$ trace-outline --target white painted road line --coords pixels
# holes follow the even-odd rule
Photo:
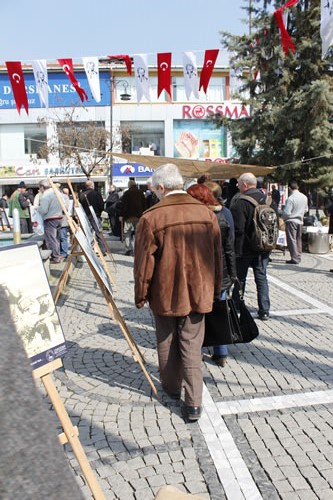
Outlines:
[[[325,391],[316,391],[296,394],[276,396],[272,397],[237,400],[215,403],[220,415],[228,415],[244,413],[249,413],[261,411],[268,411],[282,409],[302,407],[324,404],[329,404],[333,403],[333,390],[329,390]]]
[[[319,309],[324,312],[333,316],[333,308],[326,304],[317,300],[314,298],[301,291],[272,276],[269,276],[268,279],[269,283],[272,283],[277,286],[283,289],[287,292],[301,299],[310,304],[315,308]]]
[[[203,413],[199,421],[199,425],[202,432],[225,492],[228,499],[233,500],[262,500],[262,497],[235,443],[220,414],[216,405],[211,397],[207,388],[204,383],[203,394]]]
[[[312,309],[308,308],[310,309],[298,309],[280,310],[270,311],[270,317],[281,316],[297,316],[310,315],[322,313],[326,313],[327,311],[323,309]]]

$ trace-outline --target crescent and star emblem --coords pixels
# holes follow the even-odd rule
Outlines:
[[[15,82],[16,83],[20,83],[21,79],[21,76],[16,73],[13,73],[12,77]]]
[[[68,64],[66,64],[62,66],[65,73],[68,74],[70,72],[70,68],[69,68]]]
[[[166,71],[169,66],[166,62],[162,62],[160,65],[160,68],[164,71]]]
[[[208,66],[212,65],[213,61],[212,60],[208,60],[206,63],[206,67],[210,67]]]

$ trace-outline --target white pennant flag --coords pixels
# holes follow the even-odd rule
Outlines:
[[[199,81],[195,54],[192,52],[183,52],[183,60],[184,82],[186,96],[189,101],[191,93],[192,91],[194,95],[199,100],[199,90],[198,92],[199,85]]]
[[[83,57],[82,59],[85,70],[90,88],[92,94],[96,102],[101,102],[101,98],[99,73],[98,57]]]
[[[320,33],[322,41],[322,58],[325,57],[330,46],[333,45],[333,4],[332,0],[321,0],[321,22]]]
[[[133,56],[135,73],[135,77],[137,96],[137,100],[139,103],[144,95],[149,102],[150,100],[150,84],[148,68],[147,59],[147,54],[137,54]]]
[[[32,61],[32,65],[36,86],[37,92],[38,92],[41,105],[44,105],[48,109],[48,83],[47,64],[46,60],[36,60]]]

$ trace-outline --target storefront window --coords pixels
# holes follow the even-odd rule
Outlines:
[[[36,155],[38,159],[45,159],[47,155],[46,152],[47,137],[45,125],[24,125],[24,140],[25,154]]]
[[[210,81],[207,91],[207,96],[202,89],[199,93],[199,98],[200,102],[206,101],[211,102],[223,102],[226,98],[226,77],[213,77]],[[185,93],[184,81],[184,77],[173,77],[172,80],[172,98],[174,102],[187,102],[188,100]],[[196,98],[191,93],[191,100],[196,101]]]
[[[226,132],[224,127],[217,128],[210,120],[174,120],[174,157],[179,157],[191,159],[203,159],[217,161],[226,157]]]
[[[164,122],[150,121],[151,122],[139,121],[134,121],[132,122],[121,122],[122,138],[122,147],[124,153],[137,154],[139,153],[144,154],[148,154],[160,156],[164,156],[165,152],[164,137]]]

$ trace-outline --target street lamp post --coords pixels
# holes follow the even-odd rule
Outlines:
[[[127,92],[127,89],[129,84],[127,80],[120,79],[115,80],[112,66],[113,62],[124,62],[118,58],[113,59],[111,58],[106,59],[99,59],[99,63],[108,63],[109,67],[110,79],[110,113],[109,117],[110,121],[110,145],[109,149],[110,157],[110,182],[112,185],[113,175],[113,113],[114,93],[115,89],[118,84],[123,84],[124,88],[124,92],[120,96],[121,101],[129,101],[131,98],[131,94]]]
[[[124,88],[124,92],[120,96],[121,101],[129,101],[131,98],[131,94],[127,92],[128,84],[127,80],[120,79],[115,80],[112,69],[110,64],[110,182],[112,185],[113,171],[113,115],[114,93],[117,85],[122,84]]]

